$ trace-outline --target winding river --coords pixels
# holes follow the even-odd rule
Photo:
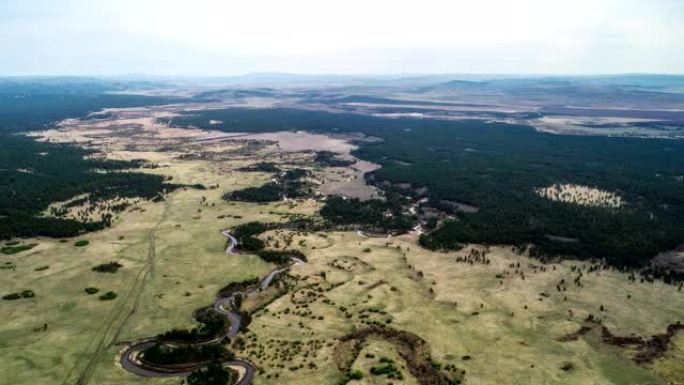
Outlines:
[[[120,362],[123,369],[134,374],[145,377],[178,377],[187,376],[193,371],[204,366],[207,362],[190,363],[186,365],[168,366],[158,366],[141,360],[142,352],[158,343],[157,337],[139,339],[129,344],[121,353]],[[209,341],[199,342],[193,345],[203,345],[219,343],[226,339],[232,339],[238,335],[242,322],[242,317],[234,308],[234,300],[237,295],[246,296],[267,288],[276,276],[288,270],[291,266],[306,263],[298,258],[293,258],[288,266],[276,268],[260,280],[258,284],[241,292],[237,292],[228,297],[220,297],[215,299],[213,306],[215,312],[228,318],[230,326],[225,334]],[[247,358],[237,358],[233,360],[223,362],[224,366],[237,370],[240,376],[235,385],[251,385],[256,367]],[[238,243],[237,239],[230,234],[229,230],[222,230],[221,234],[227,238],[230,242],[226,249],[226,254],[235,254],[234,249]]]

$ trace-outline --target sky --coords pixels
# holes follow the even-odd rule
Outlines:
[[[216,76],[266,72],[333,74],[427,74],[431,73],[538,74],[684,73],[684,0],[426,0],[412,1],[390,0],[6,0],[0,0],[0,75],[109,75]]]

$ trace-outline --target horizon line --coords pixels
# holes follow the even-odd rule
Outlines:
[[[381,73],[327,73],[305,72],[247,72],[238,74],[161,74],[139,73],[97,74],[0,74],[0,79],[15,78],[134,78],[231,78],[262,76],[297,76],[320,77],[349,77],[353,78],[372,77],[397,77],[401,78],[420,77],[463,76],[500,76],[523,77],[604,77],[627,76],[684,76],[684,72],[680,73],[668,72],[613,72],[577,73],[549,72],[545,73],[487,72],[431,72]]]

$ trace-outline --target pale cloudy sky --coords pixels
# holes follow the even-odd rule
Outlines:
[[[71,75],[151,74],[156,75],[228,75],[257,72],[326,73],[566,73],[624,73],[629,72],[684,73],[684,0],[423,0],[413,1],[391,0],[6,0],[0,0],[0,75],[66,74]]]

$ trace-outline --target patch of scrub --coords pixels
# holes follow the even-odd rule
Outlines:
[[[585,206],[615,208],[619,208],[625,205],[625,201],[616,193],[592,187],[574,184],[554,184],[550,186],[542,188],[536,188],[535,191],[539,196],[555,201],[570,203]]]
[[[673,383],[673,384],[684,383],[684,369],[682,366],[682,362],[684,362],[684,333],[678,333],[673,340],[671,344],[672,346],[671,350],[667,352],[665,356],[654,363],[654,370]]]
[[[3,246],[0,250],[3,254],[10,255],[19,253],[23,251],[29,250],[36,246],[38,244],[27,244],[29,245],[21,244],[17,244],[19,245],[15,245]]]

